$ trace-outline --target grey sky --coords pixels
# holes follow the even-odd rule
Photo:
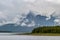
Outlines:
[[[47,20],[50,19],[51,14],[52,15],[56,17],[56,18],[59,22],[60,23],[59,19],[60,21],[60,0],[0,0],[0,19],[4,19],[8,21],[10,20],[14,20],[14,19],[17,15],[21,15],[19,16],[20,18],[23,14],[26,15],[27,15],[29,11],[36,12],[35,15],[41,15],[49,17],[47,19]],[[56,19],[55,22],[57,22]],[[23,17],[25,17],[24,15]],[[55,13],[54,14],[54,12],[55,12]]]

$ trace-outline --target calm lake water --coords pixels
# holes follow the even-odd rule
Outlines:
[[[0,40],[60,40],[60,36],[34,36],[22,35],[9,35],[12,33],[0,33]]]

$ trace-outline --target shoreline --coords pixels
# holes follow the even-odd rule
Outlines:
[[[0,33],[2,35],[22,35],[33,36],[60,36],[60,33],[21,33],[23,34],[17,33]]]
[[[13,34],[16,35],[24,35],[35,36],[60,36],[60,33],[31,33],[25,34],[27,33],[23,34]]]

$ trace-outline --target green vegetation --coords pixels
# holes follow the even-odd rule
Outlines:
[[[40,36],[60,36],[60,26],[44,26],[42,27],[35,28],[31,31],[33,32],[29,35],[34,35],[37,36],[35,35]]]
[[[60,33],[33,33],[31,34],[28,35],[39,36],[60,36]]]
[[[60,26],[42,26],[44,27],[39,27],[32,30],[32,33],[60,33]]]
[[[38,27],[33,29],[31,33],[29,33],[17,34],[18,35],[27,35],[40,36],[60,36],[60,26],[44,26],[42,27]]]

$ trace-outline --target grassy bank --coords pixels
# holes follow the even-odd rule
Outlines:
[[[37,36],[60,36],[60,33],[25,33],[23,34],[14,34],[17,35],[26,35]]]
[[[29,35],[38,36],[60,36],[60,33],[33,33]]]

